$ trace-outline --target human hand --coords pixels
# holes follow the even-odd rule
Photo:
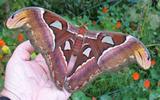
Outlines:
[[[18,46],[14,52],[7,65],[5,75],[5,82],[3,92],[2,90],[1,95],[8,97],[12,100],[66,100],[69,98],[70,94],[66,90],[62,90],[62,91],[58,89],[57,88],[53,82],[51,78],[49,73],[50,73],[44,59],[40,53],[34,60],[30,60],[30,56],[31,54],[34,50],[29,41],[26,41]]]

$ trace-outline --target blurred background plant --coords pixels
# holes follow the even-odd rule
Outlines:
[[[37,6],[45,8],[55,12],[59,14],[69,21],[74,24],[81,25],[86,24],[90,30],[102,30],[117,31],[122,32],[126,34],[130,34],[138,38],[146,45],[150,52],[152,57],[152,66],[154,67],[149,70],[145,71],[141,69],[138,65],[134,64],[127,67],[118,72],[106,73],[100,76],[95,80],[94,80],[83,89],[74,93],[71,97],[71,99],[76,100],[94,100],[98,99],[103,100],[113,100],[111,99],[118,100],[146,100],[150,99],[151,100],[160,99],[160,74],[159,76],[160,70],[160,0],[0,0],[0,71],[1,75],[0,76],[0,87],[3,87],[4,77],[4,73],[5,67],[9,59],[17,45],[27,39],[24,32],[21,30],[8,30],[5,26],[5,21],[9,15],[15,11],[24,7],[31,6]],[[33,57],[37,55],[34,52],[32,56]]]

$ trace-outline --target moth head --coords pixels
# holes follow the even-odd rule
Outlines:
[[[31,23],[31,18],[32,20],[35,16],[36,18],[36,15],[38,11],[42,11],[44,9],[37,7],[26,7],[28,8],[24,8],[17,11],[9,17],[6,23],[6,26],[11,29],[14,28],[18,28],[22,27],[27,24]]]
[[[136,47],[132,49],[136,49],[134,51],[134,55],[138,64],[144,69],[145,69],[145,70],[150,68],[151,66],[151,59],[150,54],[147,49],[143,44],[144,43],[141,43],[138,39],[137,42],[138,40]]]

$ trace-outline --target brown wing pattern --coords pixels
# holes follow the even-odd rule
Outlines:
[[[51,71],[57,86],[58,86],[61,90],[64,84],[65,78],[67,74],[67,66],[66,59],[67,61],[70,57],[70,53],[73,51],[69,50],[63,51],[65,50],[63,50],[65,42],[68,41],[72,42],[73,45],[73,42],[69,39],[73,38],[74,34],[69,34],[71,33],[67,31],[67,29],[68,23],[62,18],[56,14],[49,11],[45,11],[44,16],[43,15],[45,22],[46,20],[47,25],[52,29],[53,33],[55,36],[55,47],[56,45],[54,52],[51,53],[52,57],[53,66]]]
[[[118,69],[127,64],[135,61],[140,56],[136,57],[135,51],[138,51],[139,49],[143,49],[144,51],[143,52],[146,52],[143,45],[142,47],[141,43],[138,40],[133,37],[129,35],[125,35],[117,32],[110,32],[104,31],[100,32],[88,31],[87,32],[83,37],[79,36],[79,31],[78,27],[73,26],[63,19],[62,19],[58,16],[51,17],[50,13],[45,15],[50,16],[48,19],[50,20],[47,22],[49,25],[58,19],[58,20],[62,25],[62,29],[61,30],[51,26],[51,28],[53,31],[56,37],[56,48],[60,48],[62,56],[58,58],[55,55],[55,60],[59,60],[63,57],[63,62],[61,62],[57,63],[56,71],[54,68],[56,82],[58,80],[62,80],[66,77],[67,81],[60,82],[60,83],[65,84],[65,88],[69,91],[75,90],[80,88],[84,86],[87,82],[91,80],[95,77],[104,72],[112,70]],[[62,70],[63,66],[62,63],[66,65],[66,70]],[[69,62],[73,63],[71,67]],[[58,76],[62,76],[64,77],[56,78],[56,77],[60,77]],[[73,58],[72,60],[72,56],[74,56]],[[142,59],[146,58],[144,57],[145,58],[140,58]]]
[[[68,79],[68,83],[66,83],[68,88],[68,89],[73,90],[76,88],[77,89],[83,86],[89,81],[101,73],[104,72],[104,68],[105,70],[107,69],[103,67],[105,66],[104,65],[99,65],[98,63],[99,57],[103,55],[103,52],[110,48],[117,46],[123,43],[126,39],[126,35],[119,34],[110,32],[88,32],[85,39],[84,45],[81,51],[83,51],[82,52],[79,57],[79,58],[83,58],[84,54],[83,53],[87,48],[91,48],[91,50],[88,57],[84,56],[86,57],[85,61],[81,62],[77,67],[76,72],[73,73]],[[103,61],[101,61],[101,63],[103,62],[104,63],[108,61],[106,59]],[[81,61],[77,59],[77,62],[79,62]],[[118,38],[119,38],[119,40],[115,40]],[[106,66],[105,67],[109,67],[110,66]],[[111,68],[114,69],[114,68],[115,67]],[[80,76],[84,75],[83,76],[83,77]],[[115,54],[111,55],[112,56]],[[113,61],[114,59],[111,61]],[[104,40],[105,39],[107,40]],[[108,41],[110,42],[107,42]]]
[[[88,34],[86,41],[91,48],[93,56],[92,58],[87,60],[87,62],[86,62],[77,68],[77,69],[72,76],[69,77],[67,83],[66,81],[66,86],[69,91],[70,91],[81,88],[82,87],[88,82],[93,79],[101,73],[113,70],[118,69],[120,68],[136,61],[145,69],[147,69],[150,64],[150,57],[147,61],[147,59],[149,56],[146,49],[139,40],[138,40],[132,36],[128,35],[121,34],[114,32],[100,32],[96,34],[95,32],[92,32]],[[146,64],[141,64],[141,62],[146,62]],[[139,52],[138,56],[137,53],[137,52]]]

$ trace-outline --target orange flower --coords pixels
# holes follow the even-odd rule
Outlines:
[[[117,21],[116,26],[117,29],[121,28],[121,21]]]
[[[92,24],[95,25],[96,25],[97,22],[96,21],[92,21]]]
[[[103,7],[102,10],[103,13],[107,13],[108,12],[108,8],[107,7]]]
[[[4,46],[5,44],[5,43],[1,38],[0,40],[0,47]]]
[[[154,59],[151,60],[151,64],[153,67],[156,63],[156,60]]]
[[[138,72],[134,72],[132,75],[132,78],[135,80],[139,80],[140,76]]]
[[[22,33],[19,33],[17,38],[19,42],[22,42],[24,39],[24,37]]]
[[[144,83],[144,87],[148,89],[150,86],[151,85],[150,80],[145,80]]]

